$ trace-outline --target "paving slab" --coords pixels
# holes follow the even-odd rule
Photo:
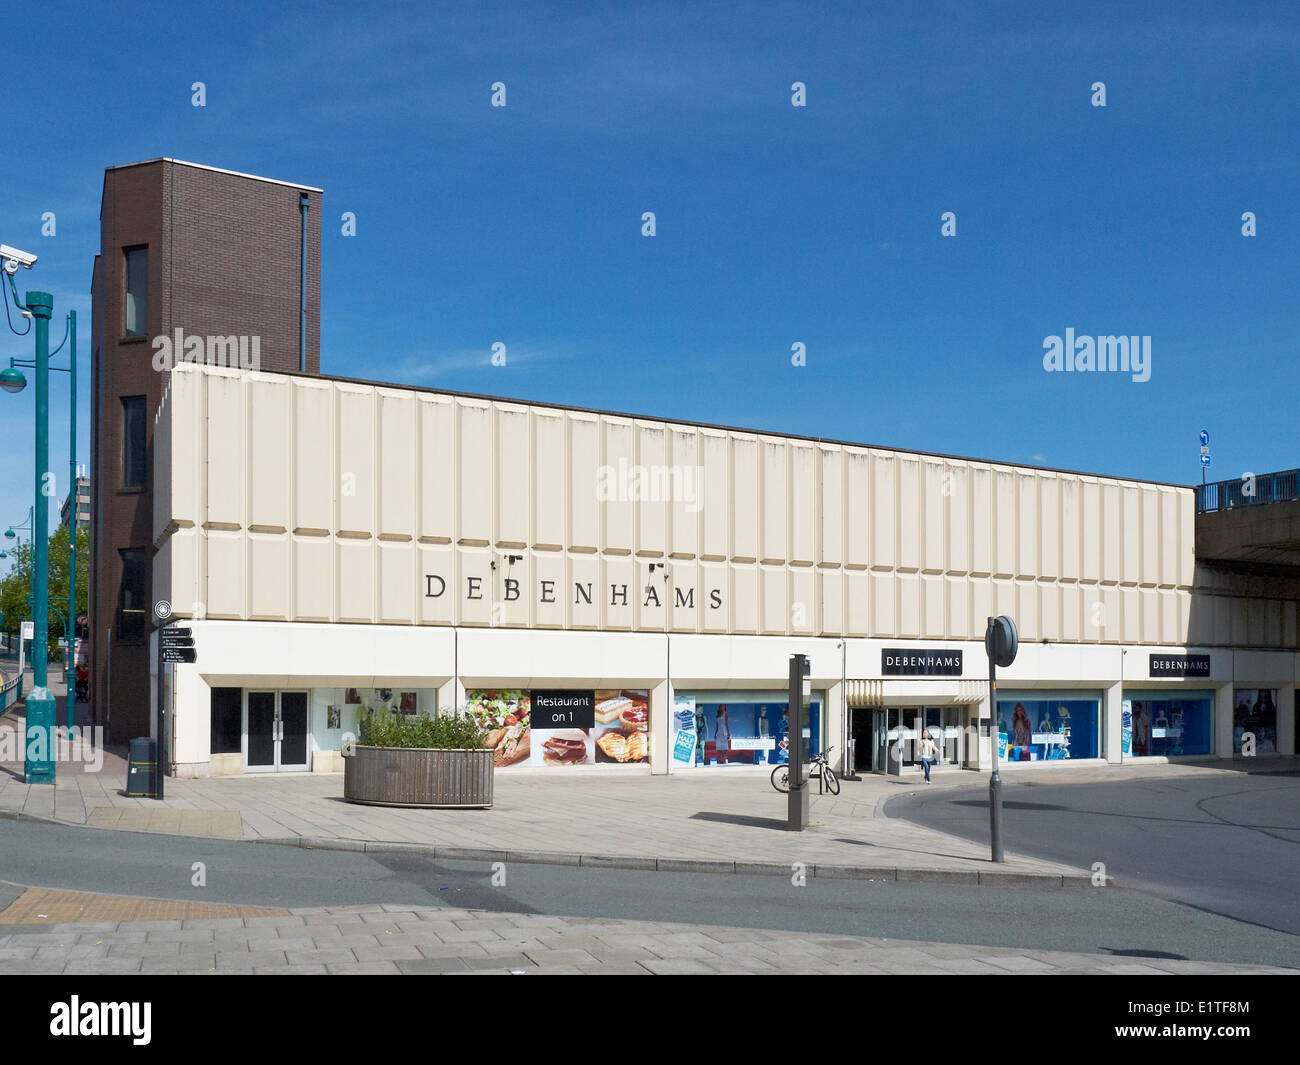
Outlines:
[[[164,801],[125,796],[126,763],[123,748],[105,748],[98,773],[72,761],[54,788],[24,785],[20,764],[0,773],[0,815],[47,819],[110,831],[164,832],[292,845],[465,858],[686,872],[792,876],[800,868],[804,875],[965,883],[995,887],[1021,884],[1056,885],[1067,891],[1090,888],[1090,871],[1013,854],[994,867],[985,846],[882,815],[885,800],[924,788],[920,780],[868,776],[843,782],[840,796],[810,795],[810,825],[803,833],[784,830],[788,799],[771,788],[767,773],[737,768],[735,772],[669,774],[559,774],[527,770],[496,774],[494,807],[488,811],[422,810],[360,806],[343,802],[341,773],[267,774],[196,780],[168,778]],[[1240,763],[1060,767],[1030,763],[1007,770],[1019,781],[1107,781],[1208,774],[1236,780]],[[947,768],[935,773],[933,790],[983,784],[985,776]],[[1296,759],[1279,757],[1268,764],[1278,771],[1295,770]]]
[[[982,848],[968,842],[879,816],[883,800],[900,792],[897,781],[846,781],[840,798],[812,795],[812,825],[802,834],[783,830],[786,802],[762,773],[598,776],[565,779],[546,773],[497,774],[495,804],[491,811],[417,810],[358,806],[341,802],[342,774],[288,774],[168,781],[162,802],[123,796],[126,761],[109,749],[98,774],[79,774],[68,804],[53,808],[52,789],[28,788],[19,778],[0,773],[0,808],[101,829],[175,833],[322,848],[433,855],[444,859],[532,862],[685,872],[791,876],[797,865],[805,874],[891,878],[904,868],[919,876],[957,870],[976,873],[989,864]],[[1078,870],[1012,855],[1003,871],[1024,876],[1079,874]],[[974,774],[954,774],[953,779],[972,783]]]

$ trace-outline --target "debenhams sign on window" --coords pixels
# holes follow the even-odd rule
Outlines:
[[[578,605],[595,605],[595,597],[604,595],[603,586],[598,593],[593,582],[573,582],[573,604]],[[555,604],[559,602],[557,584],[555,580],[538,580],[536,601],[543,604]],[[425,574],[425,597],[438,599],[447,593],[448,585],[444,578],[436,574]],[[483,577],[469,576],[464,579],[465,601],[485,600]],[[671,605],[692,609],[696,606],[696,590],[692,587],[688,588],[676,587]],[[609,584],[609,606],[629,606],[629,584]],[[503,602],[519,601],[522,597],[522,589],[520,580],[506,577],[504,581]],[[661,607],[666,604],[652,584],[644,587],[643,607]],[[707,591],[707,607],[713,611],[722,607],[722,590],[714,588]]]

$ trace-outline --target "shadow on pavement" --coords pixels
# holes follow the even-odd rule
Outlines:
[[[715,812],[698,812],[691,815],[691,819],[724,823],[778,830],[783,832],[787,831],[787,821],[779,819]]]

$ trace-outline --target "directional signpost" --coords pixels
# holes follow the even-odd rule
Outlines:
[[[164,663],[192,664],[198,661],[191,627],[165,627],[158,630],[158,661],[157,668],[158,688],[156,722],[156,743],[155,798],[160,799],[164,798],[163,789],[164,768],[167,764],[167,736],[165,706]]]
[[[1206,482],[1206,469],[1210,464],[1210,458],[1209,435],[1207,430],[1203,429],[1199,432],[1200,444],[1200,461],[1202,466],[1203,488]]]
[[[165,628],[160,631],[160,644],[163,662],[174,663],[194,663],[196,659],[196,653],[192,636],[192,630],[188,628]]]

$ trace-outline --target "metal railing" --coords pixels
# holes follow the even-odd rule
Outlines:
[[[1197,513],[1205,513],[1252,505],[1290,501],[1300,499],[1300,468],[1287,471],[1256,475],[1245,475],[1241,478],[1196,486]]]
[[[6,674],[3,686],[0,690],[0,712],[2,712],[22,698],[22,675],[9,676]]]

